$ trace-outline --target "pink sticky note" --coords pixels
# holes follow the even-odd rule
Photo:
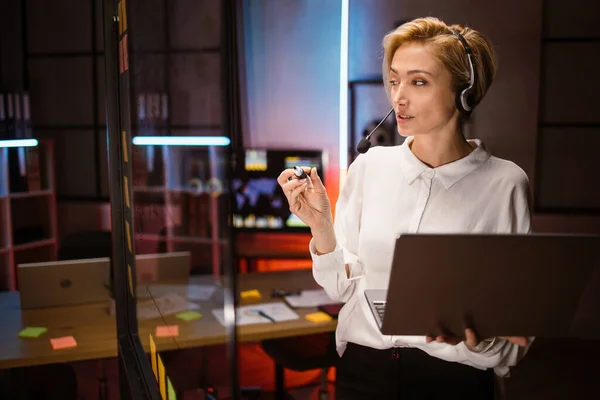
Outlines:
[[[73,336],[67,336],[65,337],[55,338],[51,338],[50,341],[52,346],[54,350],[56,350],[68,348],[77,347],[77,343]]]
[[[159,337],[165,337],[178,336],[179,334],[179,327],[178,325],[175,325],[171,326],[157,326],[156,329],[156,336]]]

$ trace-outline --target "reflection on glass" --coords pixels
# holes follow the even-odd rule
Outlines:
[[[137,310],[140,338],[151,347],[151,339],[157,351],[157,369],[162,362],[166,375],[175,388],[226,393],[230,391],[225,325],[216,318],[213,311],[224,309],[223,263],[229,246],[227,222],[229,185],[226,172],[229,148],[220,146],[151,145],[133,145],[133,191],[136,258]]]
[[[149,359],[159,375],[161,362],[167,379],[164,390],[168,391],[169,380],[180,397],[199,392],[217,394],[221,399],[231,392],[226,329],[212,314],[214,309],[224,309],[225,297],[224,270],[229,267],[228,201],[229,195],[228,169],[230,140],[222,125],[222,74],[226,68],[222,56],[223,39],[221,34],[223,2],[128,0],[130,85],[129,102],[132,133],[132,170],[134,233],[136,258],[137,310],[140,337],[146,351],[151,352],[151,338],[158,357]]]

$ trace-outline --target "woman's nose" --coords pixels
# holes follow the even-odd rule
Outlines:
[[[406,93],[402,84],[399,84],[394,94],[393,101],[394,99],[394,105],[397,106],[405,106],[407,103]]]

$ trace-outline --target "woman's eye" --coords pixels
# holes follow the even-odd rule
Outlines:
[[[423,80],[413,80],[413,84],[416,86],[422,86],[426,85],[427,82]]]
[[[398,81],[394,80],[392,80],[389,82],[391,86],[395,86],[398,85]]]

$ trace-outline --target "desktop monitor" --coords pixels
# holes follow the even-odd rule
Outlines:
[[[324,157],[324,152],[320,150],[246,149],[236,166],[232,181],[233,199],[233,225],[235,229],[242,231],[263,231],[296,232],[310,231],[308,226],[290,212],[287,200],[277,181],[278,177],[283,170],[295,166],[316,167],[323,181]]]

